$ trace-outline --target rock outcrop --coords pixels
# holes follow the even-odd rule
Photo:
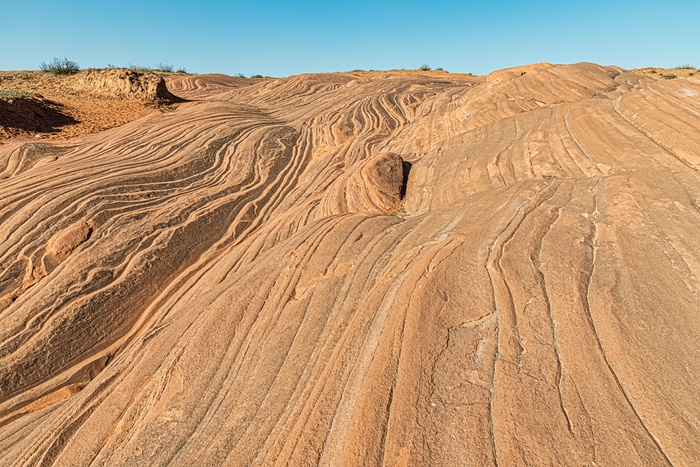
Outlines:
[[[148,72],[139,72],[126,69],[98,69],[94,70],[87,70],[75,76],[72,85],[76,91],[99,96],[118,99],[136,99],[146,101],[152,101],[179,102],[180,100],[169,91],[164,78],[156,73]]]
[[[241,83],[220,76],[171,78],[171,85],[192,100],[171,113],[156,115],[62,145],[11,143],[0,148],[0,390],[0,465],[694,465],[700,457],[700,92],[697,76],[655,81],[617,68],[584,63],[566,66],[542,64],[502,71],[483,77],[431,72],[328,74]]]

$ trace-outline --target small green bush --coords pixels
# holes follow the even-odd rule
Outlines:
[[[432,68],[426,63],[424,63],[420,68],[421,71],[430,71]]]
[[[40,64],[40,68],[42,71],[49,72],[59,75],[65,75],[74,74],[80,71],[80,67],[77,63],[66,58],[61,59],[55,58],[49,63],[43,62]]]
[[[156,66],[156,70],[158,71],[165,72],[173,72],[174,68],[172,64],[168,64],[160,63]]]
[[[263,78],[263,75],[257,74],[255,75],[253,75],[250,77],[256,79]]]
[[[187,74],[187,69],[185,67],[181,67],[177,69],[176,72],[179,73]]]

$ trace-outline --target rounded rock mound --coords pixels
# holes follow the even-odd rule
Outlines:
[[[405,164],[402,158],[396,154],[390,153],[381,153],[352,166],[349,170],[335,181],[328,191],[323,202],[324,210],[328,213],[355,213],[359,212],[390,213],[396,212],[401,206],[405,189]]]

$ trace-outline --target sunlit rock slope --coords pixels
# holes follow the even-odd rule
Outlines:
[[[436,72],[349,73],[252,80],[205,74],[170,80],[170,92],[188,101],[172,113],[151,115],[120,127],[61,144],[13,143],[0,147],[0,465],[325,465],[449,466],[462,465],[699,465],[700,449],[700,78],[653,80],[612,67],[538,64],[477,77]]]

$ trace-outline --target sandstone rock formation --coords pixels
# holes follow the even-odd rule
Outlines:
[[[172,79],[172,92],[191,101],[169,114],[156,115],[60,145],[11,143],[0,148],[0,465],[694,465],[700,458],[700,78],[653,80],[614,67],[537,64],[477,77],[436,72],[357,73],[299,76],[276,80],[243,80],[216,75]]]
[[[164,78],[158,74],[147,72],[139,72],[126,69],[97,69],[95,70],[87,70],[76,75],[72,84],[73,88],[79,92],[85,92],[103,97],[123,99],[135,99],[151,101],[176,101],[177,99],[167,88]]]

